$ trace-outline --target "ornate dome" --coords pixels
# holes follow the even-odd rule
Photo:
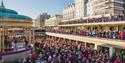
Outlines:
[[[0,13],[0,18],[9,18],[18,19],[22,19],[33,20],[31,18],[27,16],[14,14],[4,13]]]
[[[0,13],[4,13],[15,14],[19,14],[17,12],[13,10],[0,7]]]
[[[3,0],[0,7],[0,18],[6,18],[19,19],[24,19],[31,20],[33,19],[27,16],[21,15],[17,15],[19,14],[15,11],[10,9],[6,9],[3,3]]]

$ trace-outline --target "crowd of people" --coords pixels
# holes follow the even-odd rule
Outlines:
[[[67,24],[73,24],[86,23],[93,23],[106,22],[110,22],[121,21],[125,21],[125,16],[123,15],[118,15],[116,16],[106,17],[94,18],[90,18],[77,20],[70,21],[70,20],[65,22],[61,22],[59,23],[60,25]]]
[[[42,49],[38,52],[35,52],[31,55],[28,57],[24,59],[23,63],[125,63],[125,57],[123,49],[120,53],[115,53],[111,56],[110,57],[108,48],[101,48],[97,50],[96,50],[91,47],[87,46],[85,48],[85,44],[82,42],[78,42],[71,40],[67,40],[69,39],[65,40],[60,38],[47,37],[41,38],[43,37],[38,38],[38,36],[35,44],[35,48],[39,48]]]
[[[87,36],[96,37],[105,38],[116,39],[125,40],[125,31],[123,30],[118,30],[120,31],[114,30],[99,30],[95,29],[91,30],[90,29],[86,30],[82,30],[76,29],[77,30],[73,29],[74,30],[68,29],[55,29],[51,28],[53,29],[47,29],[48,32],[60,33],[67,34],[79,35],[83,36]]]

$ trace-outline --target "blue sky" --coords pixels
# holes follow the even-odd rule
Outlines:
[[[36,18],[39,14],[43,12],[47,12],[49,14],[53,15],[58,14],[62,14],[63,8],[68,4],[74,3],[73,2],[73,0],[4,0],[4,5],[5,3],[6,8],[12,9],[18,11],[19,14],[21,14],[29,16],[33,18]]]

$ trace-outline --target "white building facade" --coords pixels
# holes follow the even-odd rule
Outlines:
[[[75,13],[76,11],[75,17],[76,19],[80,19],[80,18],[84,17],[85,12],[85,8],[83,7],[85,7],[84,2],[86,1],[82,0],[75,0]]]
[[[66,7],[65,9],[64,7],[63,14],[63,21],[67,21],[68,20],[76,18],[75,17],[75,4],[73,3],[67,6]]]
[[[46,20],[45,21],[45,26],[55,26],[59,25],[59,22],[61,22],[63,17],[62,15],[56,15]]]
[[[45,26],[45,20],[50,18],[50,14],[49,16],[47,13],[43,13],[40,15],[35,19],[34,20],[34,26],[36,27],[40,27]]]
[[[90,16],[92,16],[94,12],[93,11],[93,5],[92,1],[94,0],[88,0],[86,4],[86,9],[87,9],[86,13],[87,13],[85,16],[85,17]]]
[[[76,19],[80,19],[86,17],[94,16],[101,15],[114,15],[125,14],[125,1],[123,0],[75,0],[75,13],[76,11],[75,16]]]
[[[103,15],[108,14],[115,15],[124,14],[124,12],[125,6],[124,8],[125,3],[124,0],[95,0],[91,1],[93,2],[93,8],[94,14],[92,15]]]

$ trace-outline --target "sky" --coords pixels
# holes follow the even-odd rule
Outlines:
[[[62,14],[63,10],[64,9],[66,5],[73,3],[74,0],[3,0],[6,8],[12,9],[17,11],[19,14],[28,16],[34,19],[41,13],[43,12],[47,12],[49,14],[53,16],[53,15],[58,14]]]

